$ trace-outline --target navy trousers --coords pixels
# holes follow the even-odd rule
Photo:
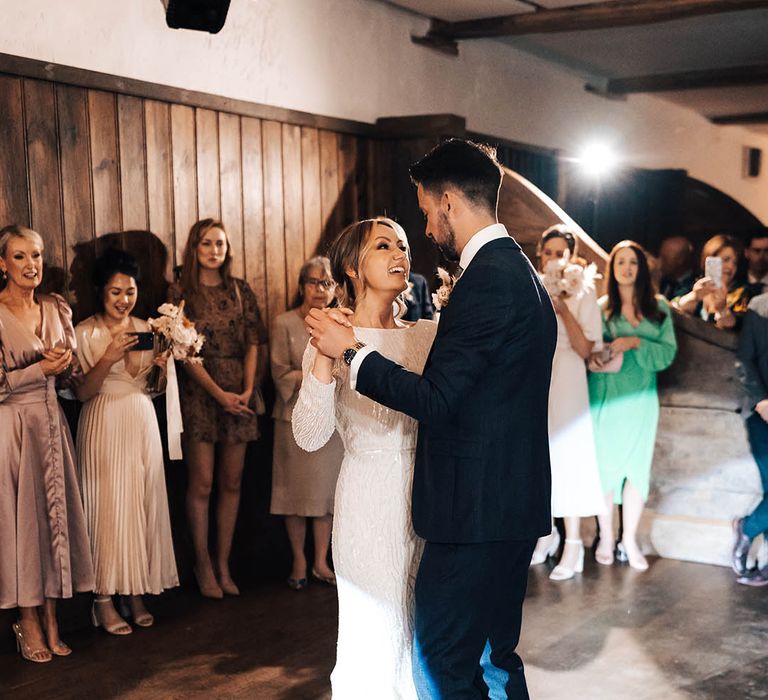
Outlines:
[[[420,700],[476,700],[480,698],[527,700],[528,694],[522,661],[516,652],[520,634],[523,602],[527,586],[529,563],[537,540],[465,544],[426,543],[415,585],[414,679]]]
[[[753,539],[761,533],[768,531],[768,424],[758,414],[754,413],[746,419],[746,426],[750,445],[753,457],[758,467],[762,483],[764,495],[762,500],[749,516],[745,518],[743,525],[744,534]]]

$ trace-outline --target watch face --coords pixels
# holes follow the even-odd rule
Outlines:
[[[343,360],[345,364],[350,365],[355,356],[357,352],[357,348],[347,348],[343,353]]]

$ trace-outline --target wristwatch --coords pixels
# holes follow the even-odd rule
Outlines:
[[[364,342],[356,341],[352,346],[344,350],[342,354],[342,358],[344,362],[347,366],[350,366],[354,358],[359,350],[366,346]]]

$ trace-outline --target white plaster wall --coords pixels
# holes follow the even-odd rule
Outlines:
[[[652,96],[633,96],[625,101],[610,101],[584,92],[582,79],[497,41],[463,42],[458,59],[412,44],[410,34],[423,34],[429,25],[424,19],[375,0],[233,0],[226,25],[218,35],[167,29],[161,0],[0,0],[0,51],[76,67],[304,111],[371,122],[378,117],[449,112],[466,117],[469,129],[574,153],[594,136],[609,136],[630,165],[657,168],[681,168],[735,198],[768,223],[768,173],[749,181],[741,177],[742,146],[748,145],[768,150],[768,138],[737,127],[715,127],[697,114]]]

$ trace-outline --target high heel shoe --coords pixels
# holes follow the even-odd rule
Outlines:
[[[614,553],[614,546],[611,547],[611,550],[606,554],[600,552],[600,546],[603,540],[598,540],[598,544],[594,552],[594,557],[596,562],[601,565],[605,566],[609,566],[613,565],[615,556]]]
[[[530,566],[538,565],[545,562],[550,557],[554,557],[559,549],[561,538],[558,530],[553,528],[551,535],[552,539],[549,545],[545,549],[541,550],[535,549],[531,559]]]
[[[215,576],[213,583],[210,582],[206,583],[202,581],[199,573],[197,567],[193,567],[193,572],[200,592],[203,597],[214,599],[222,599],[224,595],[223,590],[215,580]]]
[[[579,544],[579,550],[574,568],[570,568],[560,563],[554,568],[549,577],[552,581],[561,581],[573,578],[576,573],[582,573],[584,565],[584,546],[582,540],[573,540],[566,538],[565,541],[566,544]]]
[[[134,624],[140,627],[147,628],[153,626],[154,622],[154,617],[144,606],[140,596],[136,596],[140,605],[140,609],[137,611],[134,606],[133,595],[129,600],[128,605],[131,617],[132,617]]]
[[[17,650],[24,659],[36,663],[46,663],[51,661],[53,657],[52,651],[47,648],[39,649],[31,649],[26,642],[23,633],[20,622],[11,624],[15,637]]]
[[[239,596],[240,592],[239,587],[230,579],[228,580],[220,580],[219,585],[223,593],[227,595],[235,596]]]
[[[313,567],[311,570],[311,574],[313,578],[328,585],[335,586],[337,585],[335,574],[333,573],[329,576],[323,576]]]
[[[650,566],[642,553],[638,548],[637,553],[630,554],[630,551],[625,546],[623,542],[617,544],[617,549],[620,559],[627,562],[631,568],[640,571],[646,571]]]
[[[121,618],[113,623],[108,625],[102,622],[96,612],[96,607],[97,603],[111,603],[111,598],[101,599],[97,599],[92,603],[91,614],[91,620],[94,627],[102,627],[107,633],[118,636],[123,636],[131,634],[133,630],[127,622]],[[116,610],[115,614],[119,616]]]

